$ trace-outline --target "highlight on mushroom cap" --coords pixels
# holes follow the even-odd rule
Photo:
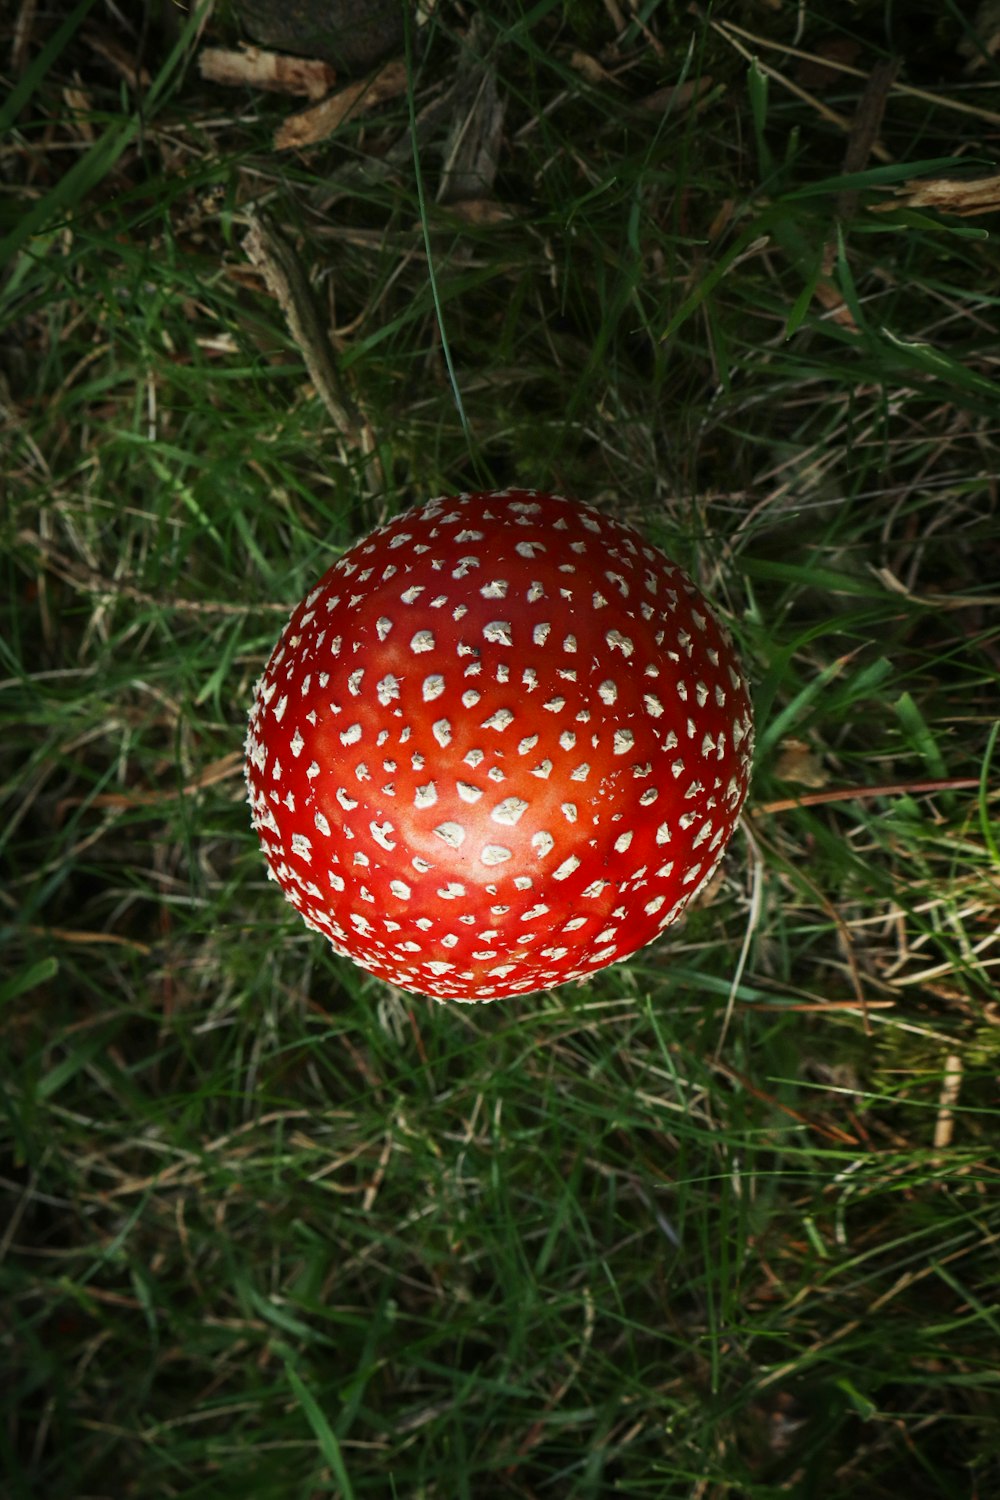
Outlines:
[[[753,736],[750,696],[730,639],[688,576],[632,528],[565,497],[514,489],[439,498],[397,517],[343,554],[294,611],[256,687],[246,744],[246,776],[253,823],[272,874],[303,918],[343,955],[388,982],[444,1000],[483,1001],[549,988],[626,958],[672,923],[718,866],[748,792]]]

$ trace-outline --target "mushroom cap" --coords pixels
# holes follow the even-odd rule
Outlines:
[[[439,498],[395,518],[341,555],[294,611],[256,687],[246,745],[246,776],[253,821],[271,872],[304,920],[344,955],[383,980],[442,1000],[483,1001],[549,988],[626,958],[672,923],[716,868],[738,819],[750,777],[753,730],[750,696],[729,636],[687,575],[632,528],[562,496],[516,489]]]

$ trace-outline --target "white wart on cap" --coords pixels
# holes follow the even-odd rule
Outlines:
[[[749,782],[753,731],[749,695],[731,641],[688,576],[633,529],[564,497],[511,489],[438,499],[398,517],[347,551],[296,608],[257,686],[246,746],[246,775],[253,822],[272,873],[300,914],[342,954],[384,980],[444,1000],[480,1001],[527,993],[586,976],[635,952],[671,923],[716,868],[739,817]]]

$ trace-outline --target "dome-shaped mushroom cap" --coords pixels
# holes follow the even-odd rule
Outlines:
[[[445,1000],[488,1000],[555,986],[627,957],[671,923],[717,866],[746,799],[752,748],[751,700],[729,637],[687,575],[631,528],[564,497],[512,489],[438,499],[398,517],[342,555],[296,608],[256,688],[246,746],[246,774],[253,821],[271,871],[301,915],[341,953],[384,980]]]

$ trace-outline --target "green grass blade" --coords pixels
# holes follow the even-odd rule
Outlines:
[[[291,1362],[285,1362],[285,1372],[290,1386],[297,1402],[307,1419],[326,1462],[340,1488],[342,1500],[354,1500],[354,1492],[339,1442],[322,1409],[307,1385]]]

